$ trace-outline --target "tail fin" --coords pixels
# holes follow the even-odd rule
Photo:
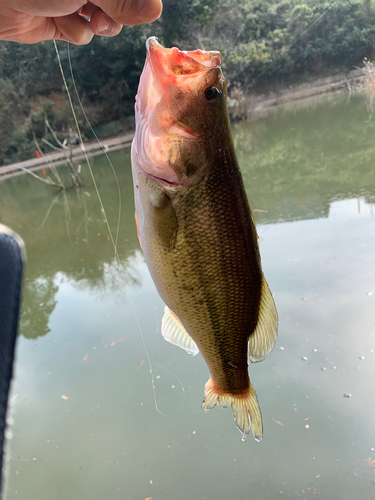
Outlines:
[[[204,400],[202,404],[203,409],[208,410],[213,408],[217,405],[223,408],[231,407],[236,424],[242,435],[242,440],[245,441],[251,429],[255,440],[259,442],[262,440],[263,434],[262,416],[254,387],[250,384],[250,389],[246,393],[234,395],[229,393],[218,392],[214,386],[210,377],[205,386]]]

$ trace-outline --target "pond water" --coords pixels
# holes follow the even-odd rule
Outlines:
[[[234,138],[250,202],[257,223],[264,272],[272,290],[279,313],[279,336],[275,349],[265,361],[250,366],[250,376],[257,391],[263,416],[264,440],[259,444],[250,437],[243,443],[229,410],[215,409],[205,413],[200,407],[209,372],[201,356],[191,357],[186,352],[164,341],[159,331],[164,307],[150,278],[136,236],[129,149],[110,154],[120,182],[122,205],[118,248],[122,264],[117,264],[95,191],[84,166],[85,189],[60,193],[25,174],[0,182],[0,220],[14,229],[25,239],[28,257],[24,287],[24,300],[10,410],[12,421],[7,463],[8,487],[7,500],[81,500],[166,500],[324,498],[332,500],[375,499],[375,122],[363,97],[332,96],[304,105],[279,108],[260,118],[234,125]],[[92,159],[97,181],[112,229],[116,233],[119,204],[115,180],[105,156]],[[150,371],[150,358],[155,390]]]

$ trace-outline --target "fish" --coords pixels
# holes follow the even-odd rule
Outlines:
[[[154,36],[146,41],[147,54],[137,93],[135,107],[136,129],[131,152],[135,202],[135,216],[139,241],[151,276],[165,305],[161,331],[165,339],[194,355],[200,351],[209,369],[210,377],[205,386],[202,408],[207,410],[216,406],[231,407],[236,424],[244,441],[251,430],[256,441],[262,441],[263,429],[261,412],[255,390],[249,379],[248,362],[261,362],[273,349],[277,336],[278,317],[273,297],[262,272],[257,233],[235,151],[227,108],[227,85],[221,67],[221,54],[216,51],[183,51],[176,48],[164,48]]]

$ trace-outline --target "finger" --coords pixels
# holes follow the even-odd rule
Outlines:
[[[98,35],[110,37],[119,34],[122,28],[122,24],[115,21],[106,15],[101,9],[98,9],[92,13],[90,21],[90,26],[93,32]]]
[[[69,15],[79,10],[88,0],[34,0],[30,1],[20,0],[0,0],[0,6],[10,7],[17,11],[37,16],[54,17],[59,16]]]
[[[90,27],[90,23],[85,19],[81,16],[75,13],[68,16],[58,17],[54,18],[55,24],[59,33],[56,34],[56,38],[65,40],[70,42],[76,45],[84,45],[90,42],[94,35]]]
[[[92,0],[92,3],[96,5],[106,13],[108,17],[121,24],[128,25],[133,25],[151,22],[157,19],[161,14],[162,8],[162,4],[161,0],[118,0],[114,2],[110,2],[107,0]]]
[[[102,10],[97,6],[95,5],[90,2],[88,2],[81,8],[79,14],[89,19],[91,19],[92,14],[96,11],[98,10]]]
[[[90,19],[90,25],[92,32],[98,35],[110,37],[119,34],[122,28],[122,24],[118,23],[106,15],[99,7],[95,5],[90,2],[88,2],[81,10],[79,14],[89,19]]]

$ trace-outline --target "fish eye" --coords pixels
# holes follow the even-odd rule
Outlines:
[[[205,96],[206,100],[211,101],[216,100],[220,94],[220,91],[214,86],[212,87],[210,87],[205,90]]]

